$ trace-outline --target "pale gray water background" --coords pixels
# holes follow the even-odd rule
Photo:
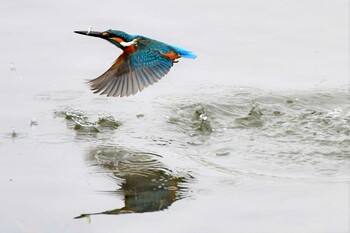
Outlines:
[[[350,117],[349,94],[349,1],[125,1],[12,1],[4,0],[0,9],[0,81],[0,232],[254,232],[350,232],[349,173]],[[85,82],[105,71],[121,52],[103,40],[75,35],[73,30],[85,30],[91,25],[94,30],[119,29],[134,34],[144,35],[189,49],[199,55],[197,60],[181,60],[160,82],[129,98],[109,98],[93,95]],[[115,118],[115,122],[97,122],[100,116]],[[73,217],[92,213],[103,213],[78,219]]]

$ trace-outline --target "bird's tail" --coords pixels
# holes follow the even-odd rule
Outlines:
[[[198,56],[196,55],[190,51],[189,51],[177,46],[173,46],[172,44],[172,46],[181,57],[192,59],[194,59]]]

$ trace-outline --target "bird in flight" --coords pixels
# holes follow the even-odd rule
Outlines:
[[[156,82],[166,75],[177,60],[181,57],[195,59],[197,56],[191,52],[179,47],[171,45],[139,35],[130,35],[122,31],[114,30],[109,30],[102,32],[89,31],[75,31],[75,33],[104,39],[110,42],[119,48],[123,50],[123,53],[119,56],[111,67],[104,73],[98,77],[89,81],[92,90],[96,93],[109,96],[120,97],[133,95]]]

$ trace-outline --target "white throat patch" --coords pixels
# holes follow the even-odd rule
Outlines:
[[[128,42],[120,42],[120,44],[124,47],[126,47],[136,44],[137,40],[138,39],[133,39],[132,41]]]

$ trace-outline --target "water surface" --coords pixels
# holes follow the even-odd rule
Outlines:
[[[236,1],[181,1],[165,4],[158,1],[121,3],[113,1],[105,2],[35,2],[5,1],[0,11],[2,16],[1,24],[0,91],[0,230],[6,232],[227,232],[349,232],[350,135],[348,13],[348,1],[307,3],[271,1],[267,4],[259,1],[244,2]],[[108,98],[92,94],[85,80],[96,77],[107,69],[120,52],[111,45],[101,40],[75,35],[73,30],[86,30],[91,24],[94,30],[119,29],[132,33],[141,34],[181,46],[198,54],[197,60],[181,60],[160,82],[129,98]],[[176,13],[176,17],[169,17],[169,9]]]

